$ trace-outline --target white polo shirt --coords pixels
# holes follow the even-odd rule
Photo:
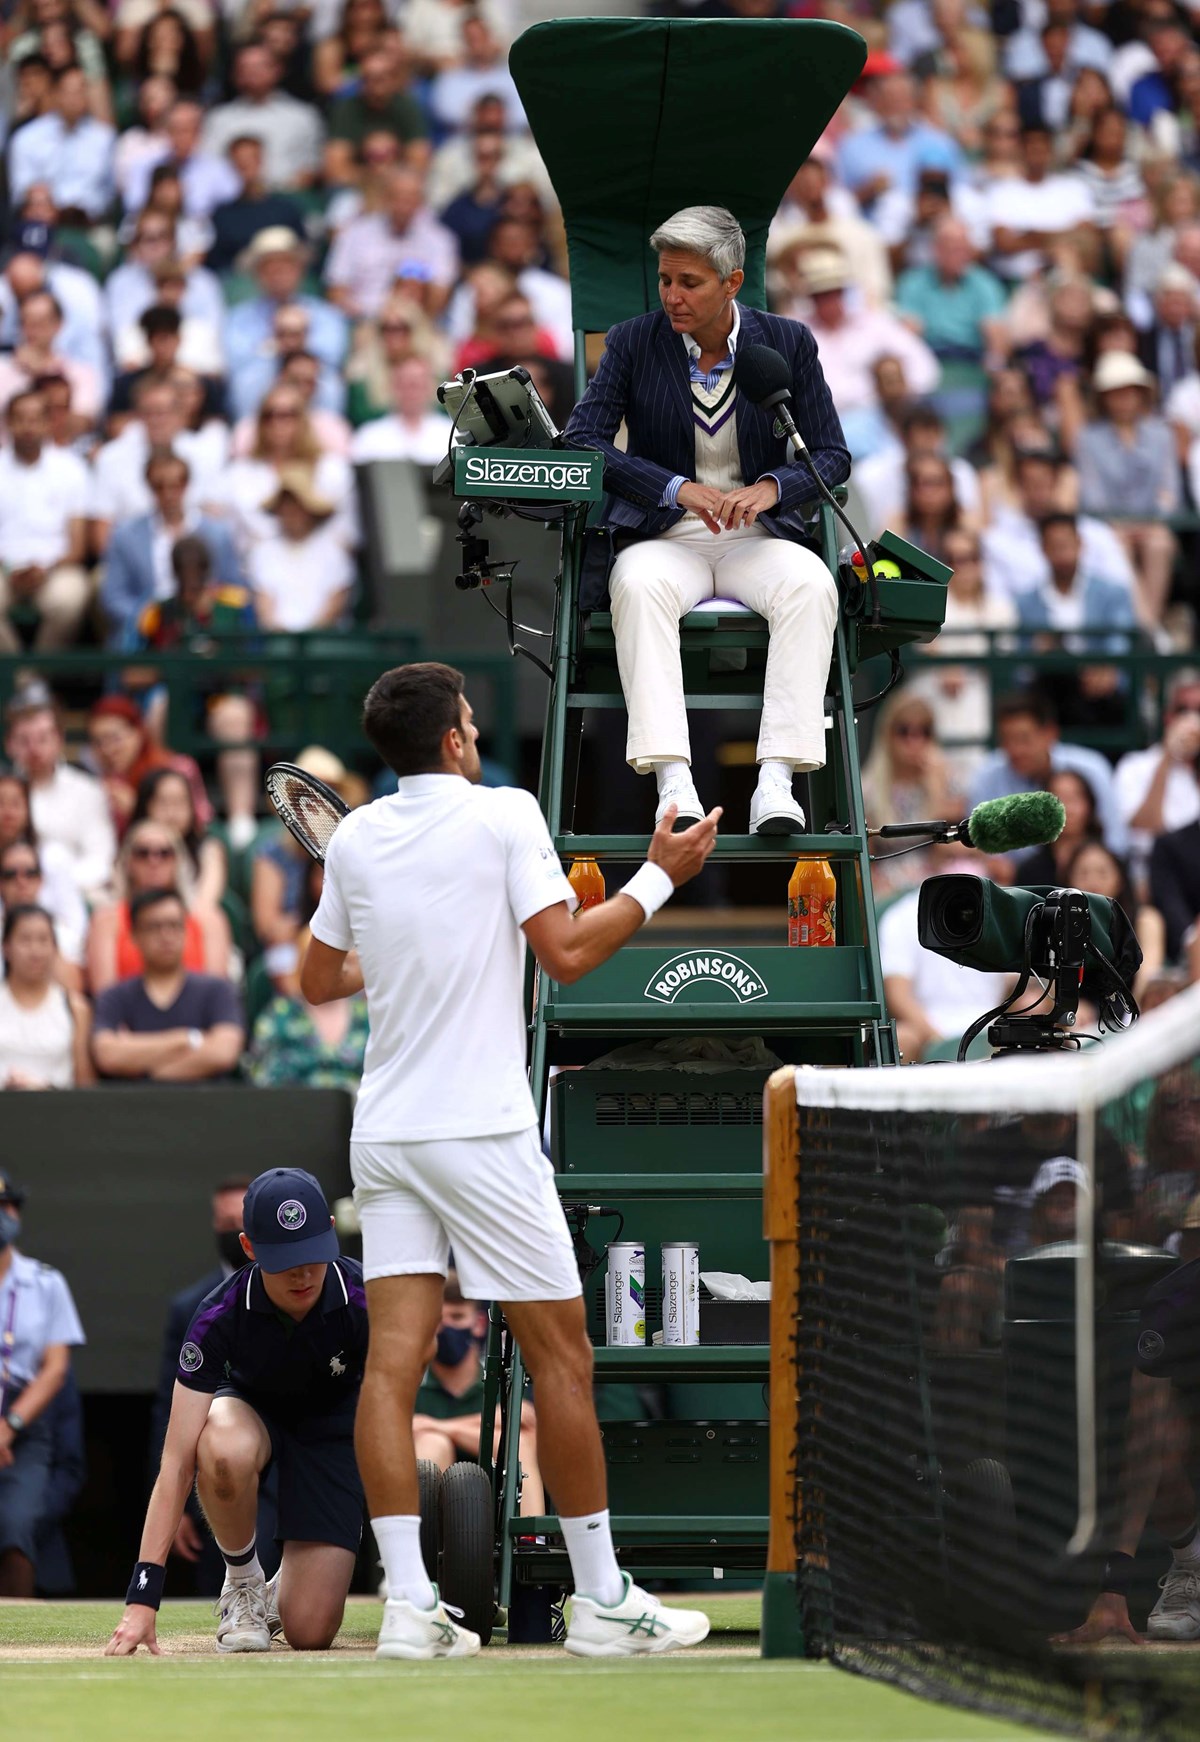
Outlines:
[[[0,450],[0,559],[7,567],[20,568],[33,563],[51,569],[68,555],[70,520],[87,517],[91,503],[87,469],[76,455],[46,442],[37,461],[32,466],[21,462],[10,448]]]
[[[429,774],[399,779],[397,793],[354,811],[338,827],[327,854],[322,898],[311,925],[312,935],[334,950],[356,949],[362,966],[371,1028],[352,1131],[356,1141],[389,1142],[504,1135],[537,1123],[527,1078],[523,923],[549,906],[576,903],[534,796],[519,789],[475,787],[457,775]]]

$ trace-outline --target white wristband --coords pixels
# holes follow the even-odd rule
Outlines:
[[[642,907],[647,921],[667,901],[674,891],[674,885],[668,873],[659,865],[649,862],[643,864],[620,892],[631,897]]]

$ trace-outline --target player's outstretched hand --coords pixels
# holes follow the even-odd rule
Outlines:
[[[648,860],[666,871],[676,889],[693,878],[700,870],[715,846],[719,819],[723,813],[722,807],[716,807],[705,817],[684,831],[671,833],[677,814],[677,806],[671,805],[656,828],[648,850]]]
[[[1086,1620],[1079,1628],[1054,1636],[1053,1643],[1068,1645],[1091,1645],[1113,1636],[1126,1638],[1135,1644],[1141,1645],[1143,1640],[1130,1621],[1126,1597],[1113,1593],[1101,1593],[1096,1599]]]
[[[127,1606],[121,1619],[105,1649],[105,1656],[130,1656],[135,1654],[139,1646],[145,1645],[152,1655],[162,1655],[156,1637],[156,1611],[148,1606],[136,1604]]]

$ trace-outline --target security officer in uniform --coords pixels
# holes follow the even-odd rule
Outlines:
[[[70,1368],[70,1348],[86,1342],[70,1289],[60,1272],[16,1251],[25,1195],[5,1172],[0,1172],[0,1597],[33,1597],[35,1585],[35,1545],[39,1523],[46,1509],[53,1467],[53,1435],[47,1411],[67,1380]]]
[[[165,1578],[165,1562],[195,1478],[202,1507],[226,1564],[216,1644],[218,1652],[268,1651],[279,1632],[294,1649],[326,1649],[340,1627],[361,1533],[363,1494],[354,1454],[354,1419],[367,1349],[367,1312],[360,1264],[341,1257],[328,1205],[317,1179],[300,1169],[274,1168],[256,1177],[245,1194],[241,1246],[251,1263],[212,1290],[197,1309],[182,1345],[160,1470],[150,1501],[124,1613],[105,1654],[131,1656],[142,1643],[158,1655],[155,1621]],[[279,1574],[267,1586],[257,1552],[256,1513],[260,1480],[270,1465],[277,1471],[278,1538],[284,1546]]]

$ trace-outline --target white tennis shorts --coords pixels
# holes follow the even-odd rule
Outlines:
[[[542,1153],[536,1126],[508,1135],[390,1143],[352,1142],[350,1151],[355,1200],[362,1228],[364,1277],[368,1280],[389,1276],[447,1272],[451,1249],[464,1297],[496,1302],[573,1299],[582,1292],[572,1245],[550,1163]]]

